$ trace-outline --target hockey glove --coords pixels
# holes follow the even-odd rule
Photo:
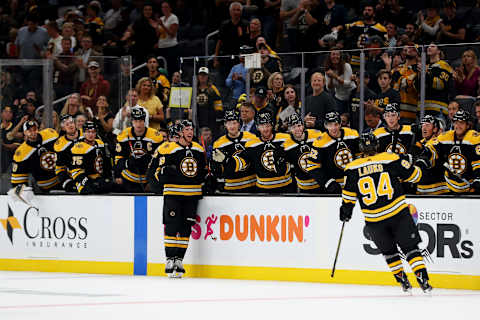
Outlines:
[[[62,185],[63,190],[67,192],[76,192],[76,188],[75,183],[72,179],[66,179]]]
[[[347,222],[351,219],[353,211],[353,208],[351,207],[347,207],[343,205],[340,208],[340,214],[339,216],[341,221],[343,222]]]
[[[225,161],[226,156],[223,152],[218,149],[216,149],[213,151],[212,158],[215,162],[222,163]]]
[[[340,194],[342,191],[340,184],[333,179],[329,179],[325,185],[326,192],[330,194]]]

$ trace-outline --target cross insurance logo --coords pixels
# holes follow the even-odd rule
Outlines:
[[[18,249],[22,247],[34,250],[40,250],[61,248],[68,249],[87,249],[87,244],[88,230],[87,226],[88,218],[81,216],[81,217],[62,215],[63,214],[55,215],[42,214],[41,210],[36,207],[8,201],[8,211],[5,218],[0,218],[0,223],[2,226],[2,234],[6,234],[6,237],[0,234],[0,241],[9,241],[11,246]]]

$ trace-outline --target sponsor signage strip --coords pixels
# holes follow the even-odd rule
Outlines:
[[[147,275],[147,196],[135,196],[134,199],[134,243],[134,275]]]
[[[0,270],[11,271],[29,271],[52,272],[81,273],[110,274],[133,274],[133,262],[116,262],[94,261],[78,261],[56,260],[40,260],[18,259],[0,259]]]

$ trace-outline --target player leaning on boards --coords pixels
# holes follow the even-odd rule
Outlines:
[[[154,179],[163,185],[164,202],[163,207],[163,222],[165,226],[165,236],[164,240],[166,259],[165,273],[170,277],[181,277],[185,272],[183,265],[183,259],[187,250],[192,227],[195,223],[196,214],[199,200],[202,196],[202,188],[207,172],[204,150],[201,145],[193,141],[194,132],[192,123],[184,119],[180,124],[179,138],[178,142],[171,142],[163,143],[158,149],[158,166],[155,171]]]
[[[376,137],[371,133],[365,133],[361,135],[359,147],[363,158],[356,159],[345,167],[345,186],[342,192],[342,204],[340,208],[340,220],[345,222],[350,220],[357,199],[359,199],[361,209],[364,214],[367,229],[374,242],[383,255],[397,282],[399,282],[405,292],[411,291],[411,285],[403,268],[397,246],[402,250],[415,275],[420,286],[424,292],[430,292],[432,288],[428,281],[429,277],[418,245],[421,240],[418,230],[410,214],[400,180],[406,182],[417,183],[423,174],[418,167],[412,164],[412,157],[408,155],[400,155],[385,152],[377,154],[379,145]]]

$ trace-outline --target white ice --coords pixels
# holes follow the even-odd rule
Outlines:
[[[479,319],[480,291],[434,289],[431,296],[424,295],[418,288],[414,288],[411,296],[402,293],[400,287],[385,286],[333,285],[329,284],[286,282],[203,279],[194,278],[172,279],[157,277],[19,272],[0,272],[0,320],[21,319],[37,320],[72,319],[92,320],[101,319],[130,319],[134,320],[153,319],[170,319],[174,320],[191,319],[243,319],[247,320],[306,319],[367,319],[371,320],[414,319],[463,319]]]

